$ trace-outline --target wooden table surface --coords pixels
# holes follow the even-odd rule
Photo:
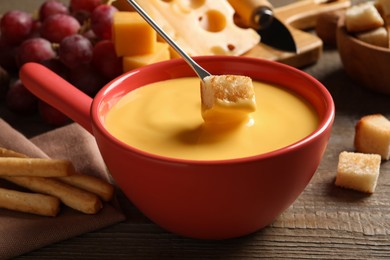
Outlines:
[[[207,241],[184,238],[167,232],[148,220],[124,197],[120,196],[120,202],[127,216],[127,221],[106,228],[51,245],[19,257],[18,259],[199,259],[253,259],[257,258],[274,259],[390,259],[390,162],[383,162],[376,192],[372,195],[367,195],[357,192],[336,187],[334,183],[339,153],[344,150],[353,151],[354,125],[361,116],[373,113],[381,113],[390,119],[390,96],[370,92],[351,80],[344,72],[337,50],[325,47],[323,54],[317,63],[302,69],[322,82],[330,90],[336,105],[336,118],[331,138],[325,155],[315,175],[305,190],[292,206],[283,213],[272,225],[246,237],[220,241]],[[4,105],[0,105],[0,116],[14,127],[30,137],[50,129],[38,123],[37,118],[19,118],[6,111]],[[1,0],[0,5],[0,13],[16,8],[33,11],[43,0],[25,0],[21,1]],[[287,1],[272,1],[279,5]]]

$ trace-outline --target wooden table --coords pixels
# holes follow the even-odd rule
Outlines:
[[[339,188],[334,185],[339,153],[344,150],[353,151],[354,125],[361,116],[373,113],[381,113],[390,119],[390,96],[373,93],[363,88],[349,78],[345,73],[336,50],[325,48],[322,56],[317,63],[302,69],[322,82],[332,94],[336,105],[336,118],[331,138],[325,155],[313,179],[295,203],[280,216],[271,226],[246,237],[221,241],[204,241],[185,238],[166,232],[148,220],[123,196],[119,198],[127,216],[126,221],[104,229],[82,235],[41,249],[19,257],[18,259],[194,259],[251,259],[255,258],[276,259],[390,259],[390,162],[383,162],[376,192],[372,195],[366,195],[353,191]],[[4,105],[0,105],[0,116],[29,137],[50,129],[38,123],[36,118],[22,118],[16,117],[5,110]],[[43,1],[18,1],[2,0],[0,4],[0,12],[17,8],[31,11]],[[273,1],[279,4],[287,1]]]

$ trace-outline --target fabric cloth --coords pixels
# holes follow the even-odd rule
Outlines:
[[[103,208],[97,215],[90,215],[84,214],[62,205],[61,211],[57,217],[46,217],[0,209],[0,259],[7,259],[38,249],[47,245],[102,228],[125,220],[125,216],[114,201],[109,203],[105,203]],[[27,155],[31,157],[47,157],[59,159],[68,159],[72,161],[77,171],[81,173],[93,175],[101,178],[110,181],[110,178],[96,144],[93,136],[85,130],[75,123],[59,128],[29,139],[13,128],[4,120],[0,119],[0,147],[10,149]],[[0,179],[0,187],[17,188],[16,186]]]

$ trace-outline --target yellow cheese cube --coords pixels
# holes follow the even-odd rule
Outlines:
[[[167,43],[157,42],[156,43],[156,50],[154,53],[148,54],[131,56],[127,56],[123,57],[123,71],[125,72],[147,65],[161,61],[168,60],[170,59],[169,45]]]
[[[118,56],[129,56],[153,53],[155,52],[157,35],[156,31],[136,12],[115,12],[113,19],[113,40],[115,47],[116,52]]]
[[[176,58],[181,58],[180,54],[172,47],[170,46],[168,47],[169,49],[170,57],[171,59]],[[168,44],[160,35],[157,35],[157,40],[158,42],[162,42]]]
[[[170,46],[169,45],[169,50],[171,59],[175,58],[179,58],[181,57],[179,53],[174,49]]]

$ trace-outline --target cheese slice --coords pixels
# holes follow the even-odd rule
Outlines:
[[[137,2],[156,22],[182,49],[190,55],[194,56],[199,55],[240,55],[248,51],[258,44],[260,40],[259,34],[251,28],[240,28],[234,23],[233,18],[235,11],[226,0],[215,0],[193,1],[173,0],[169,1],[153,0],[137,0]]]

